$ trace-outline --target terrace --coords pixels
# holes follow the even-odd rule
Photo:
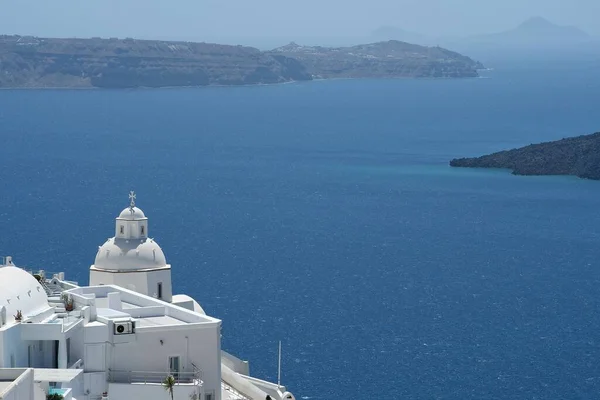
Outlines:
[[[212,324],[220,321],[205,315],[201,315],[188,310],[136,292],[112,285],[101,285],[103,286],[83,287],[76,288],[66,291],[74,300],[76,308],[81,307],[95,307],[99,321],[104,322],[110,320],[126,318],[134,318],[137,322],[137,328],[142,329],[165,327],[171,327],[177,325],[202,324]]]

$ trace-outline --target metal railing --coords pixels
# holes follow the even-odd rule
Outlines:
[[[67,368],[70,369],[83,369],[83,367],[84,363],[82,359],[79,359],[69,367]]]
[[[192,373],[195,375],[196,379],[200,380],[201,383],[203,378],[203,373],[201,369],[197,367],[195,363],[191,362],[192,369]]]
[[[195,384],[199,385],[202,383],[195,372],[177,372],[179,373],[160,371],[137,371],[115,370],[109,370],[109,382],[114,383],[132,383],[155,384],[162,384],[166,377],[170,375],[174,377],[176,384]]]

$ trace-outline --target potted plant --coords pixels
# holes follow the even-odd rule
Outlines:
[[[21,310],[17,310],[16,316],[15,314],[14,317],[16,322],[21,322],[23,318],[22,312]]]
[[[63,294],[62,297],[63,303],[66,311],[69,312],[74,310],[74,302],[71,296],[67,295],[68,294]]]

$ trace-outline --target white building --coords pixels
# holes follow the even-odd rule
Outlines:
[[[45,278],[43,271],[33,274],[15,266],[8,256],[0,267],[0,400],[43,400],[49,393],[58,393],[66,399],[101,399],[120,400],[169,398],[162,383],[168,375],[174,378],[173,396],[177,400],[280,399],[295,399],[284,387],[250,377],[248,363],[221,350],[221,321],[206,315],[198,302],[186,295],[172,295],[171,269],[160,246],[149,236],[148,218],[136,205],[133,191],[130,195],[131,203],[116,219],[115,235],[100,247],[90,270],[90,286],[83,287],[64,279],[64,273]]]

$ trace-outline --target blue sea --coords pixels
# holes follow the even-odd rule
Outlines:
[[[517,177],[504,170],[453,169],[447,165],[451,158],[477,155],[600,130],[600,67],[588,63],[556,68],[542,64],[508,67],[482,72],[483,78],[459,80],[337,80],[272,86],[146,90],[0,90],[0,253],[13,256],[17,265],[67,273],[68,278],[85,284],[98,247],[114,233],[114,219],[128,204],[128,190],[136,190],[139,205],[150,219],[150,233],[161,245],[173,268],[174,292],[193,295],[210,315],[223,319],[223,348],[250,361],[251,372],[262,379],[277,380],[277,341],[283,342],[282,382],[300,399],[599,399],[600,392],[600,183],[569,177]]]

